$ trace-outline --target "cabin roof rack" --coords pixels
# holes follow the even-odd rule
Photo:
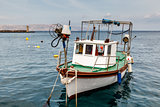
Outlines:
[[[101,19],[103,20],[94,20],[86,21],[82,21],[82,24],[86,24],[84,23],[89,24],[111,24],[115,22],[119,22],[121,24],[125,24],[132,25],[132,22],[128,21],[118,21],[106,19]]]

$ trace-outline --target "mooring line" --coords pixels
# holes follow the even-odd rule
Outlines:
[[[55,81],[52,89],[49,97],[48,98],[48,99],[45,104],[44,106],[43,104],[43,107],[47,107],[47,105],[50,106],[50,101],[51,97],[56,85],[58,78],[60,74],[60,72],[59,72]]]

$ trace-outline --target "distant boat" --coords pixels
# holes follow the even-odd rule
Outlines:
[[[130,54],[131,45],[132,27],[133,27],[132,22],[124,21],[116,21],[105,19],[101,20],[82,21],[81,32],[81,39],[77,38],[74,42],[74,48],[72,61],[68,62],[61,63],[61,58],[62,52],[60,52],[59,57],[59,63],[57,67],[57,71],[60,73],[61,83],[65,85],[66,86],[67,94],[70,99],[74,98],[76,94],[78,94],[95,89],[107,86],[117,82],[120,84],[121,80],[124,76],[128,68],[128,72],[132,72],[131,64],[132,58]],[[91,39],[88,39],[87,34],[85,39],[82,38],[84,33],[83,27],[87,24],[89,29],[89,26],[93,26],[93,30],[91,35]],[[98,39],[99,37],[101,32],[100,31],[100,26],[107,27],[111,27],[111,31],[110,28],[104,28],[106,31],[106,36],[107,37],[102,40],[95,40],[96,31],[98,34]],[[118,41],[114,41],[111,39],[111,35],[115,35],[113,34],[123,36],[120,41],[122,41],[124,45],[122,45],[122,49],[120,52],[118,46],[119,42]],[[113,26],[122,27],[122,31],[120,33],[118,32],[113,32]],[[126,24],[128,28],[125,32],[124,29]],[[65,45],[64,48],[64,52],[66,52],[65,49]],[[127,50],[126,48],[125,50],[126,46],[127,44]],[[67,58],[67,56],[64,57]],[[86,33],[89,31],[85,32]]]

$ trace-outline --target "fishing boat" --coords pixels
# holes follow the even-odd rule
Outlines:
[[[58,64],[56,68],[59,74],[61,79],[61,83],[65,85],[67,94],[70,99],[74,98],[77,94],[107,86],[117,82],[120,84],[122,79],[126,73],[128,70],[128,72],[132,72],[132,68],[131,64],[133,59],[130,52],[131,48],[132,34],[132,29],[133,25],[132,22],[126,21],[118,21],[106,19],[101,19],[103,20],[98,20],[82,21],[81,24],[81,36],[76,38],[74,42],[74,47],[72,61],[67,61],[67,54],[69,37],[71,36],[70,25],[61,26],[56,27],[55,32],[59,35],[55,38],[61,38],[57,41],[60,41],[60,39],[62,39],[64,51],[60,51],[59,53],[58,60]],[[123,29],[117,31],[113,30],[114,26],[117,28],[121,28]],[[62,60],[62,55],[64,54],[65,61],[64,62],[60,61]],[[112,35],[117,35],[115,40],[112,39]],[[117,38],[121,38],[118,42]],[[90,29],[92,30],[90,32],[89,29]],[[101,33],[103,33],[102,37]],[[51,45],[54,47],[56,46]],[[53,45],[53,40],[52,43]]]

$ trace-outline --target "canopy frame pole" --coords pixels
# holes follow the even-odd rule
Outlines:
[[[89,22],[86,34],[86,40],[88,37],[88,33],[90,25],[90,24]]]
[[[100,23],[98,26],[98,41],[100,38]]]
[[[123,41],[123,37],[124,27],[124,23],[122,26],[122,30],[121,41],[121,46]]]
[[[113,27],[114,23],[112,23],[112,24],[111,28],[112,26],[111,31],[109,35],[109,41],[111,39],[112,31],[113,31]]]
[[[82,40],[83,28],[83,21],[81,24],[81,40]]]
[[[109,35],[110,25],[108,23],[108,32],[107,39],[109,39]]]

